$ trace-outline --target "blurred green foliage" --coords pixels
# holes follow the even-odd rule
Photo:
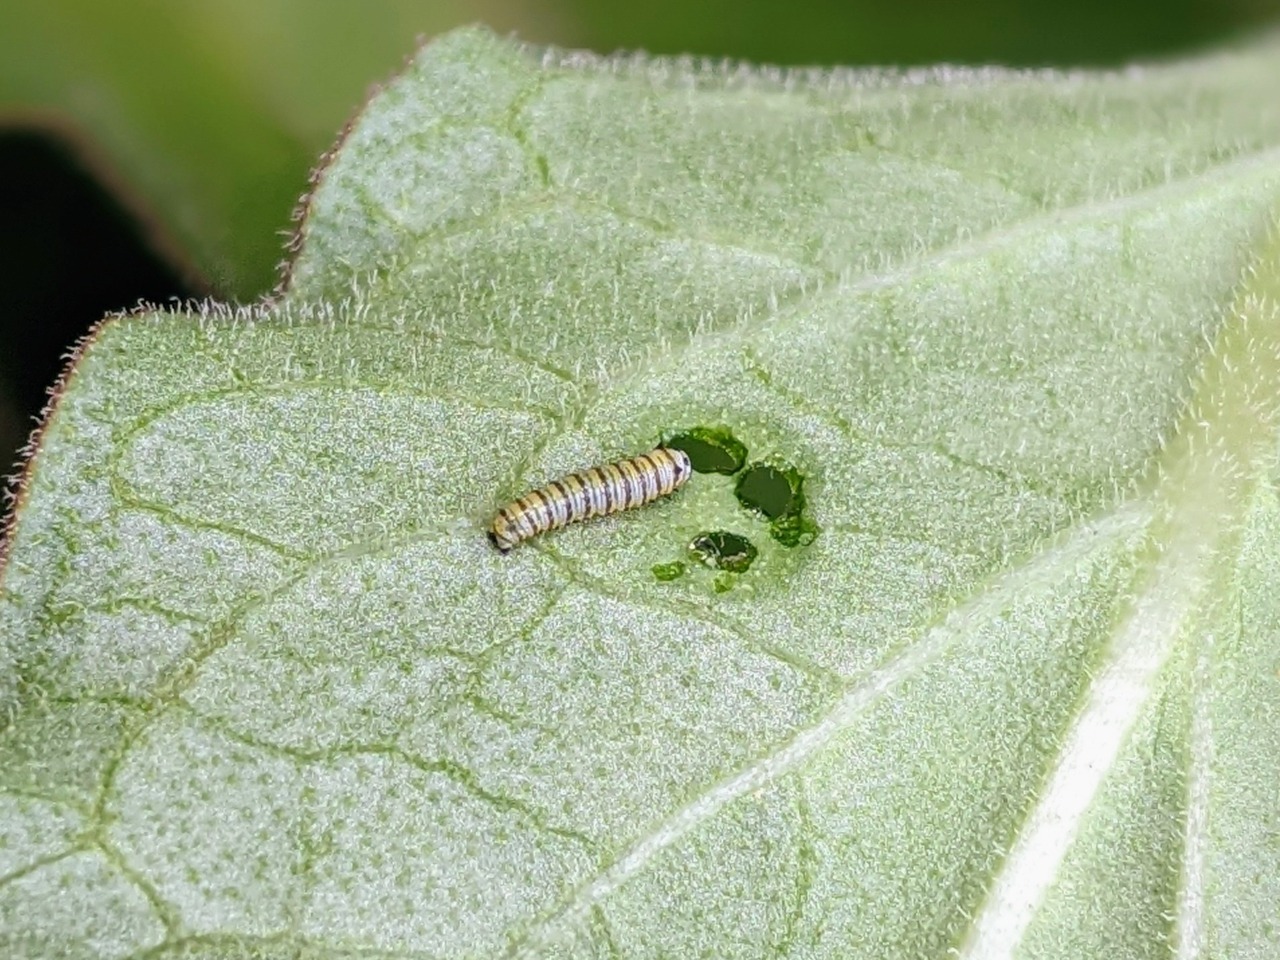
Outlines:
[[[644,4],[563,0],[556,4],[568,18],[572,44],[602,50],[639,46],[657,53],[694,53],[786,64],[909,64],[951,62],[1021,65],[1106,65],[1189,50],[1269,21],[1280,7],[1274,0],[971,0],[963,4],[945,0],[766,0],[703,0],[695,5],[674,0],[652,0]]]
[[[481,21],[530,41],[598,50],[639,49],[790,64],[965,62],[1100,64],[1171,54],[1257,27],[1273,18],[1280,0],[1078,0],[1072,4],[1039,0],[897,0],[728,0],[627,2],[591,0],[368,0],[120,0],[13,0],[0,11],[0,123],[50,133],[64,151],[29,164],[27,148],[0,160],[11,190],[34,197],[62,191],[69,178],[86,177],[106,190],[117,209],[104,214],[103,203],[74,204],[88,219],[80,228],[65,210],[42,239],[22,217],[0,215],[0,273],[5,289],[0,308],[0,450],[11,449],[22,418],[38,407],[42,392],[14,385],[51,382],[62,350],[107,310],[130,306],[140,297],[211,293],[222,298],[253,299],[273,288],[292,209],[307,185],[307,174],[372,84],[393,74],[417,40],[466,22]],[[141,273],[98,270],[110,282],[95,288],[91,268],[122,244],[145,249],[164,266],[137,255]],[[75,298],[60,286],[80,287]]]

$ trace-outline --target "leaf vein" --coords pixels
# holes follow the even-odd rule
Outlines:
[[[1010,598],[1053,581],[1060,571],[1086,559],[1113,538],[1129,536],[1147,525],[1151,509],[1139,501],[1122,505],[1058,537],[1033,558],[982,585],[969,600],[940,617],[921,637],[849,687],[830,711],[769,752],[682,806],[641,836],[593,878],[580,885],[550,911],[535,919],[513,941],[506,955],[513,960],[533,960],[562,930],[576,926],[591,907],[607,898],[658,855],[729,804],[804,765],[886,693],[938,661],[955,638],[973,624],[997,615]]]

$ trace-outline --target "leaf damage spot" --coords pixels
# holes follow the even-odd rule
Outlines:
[[[748,451],[746,445],[736,438],[727,426],[699,426],[677,434],[664,441],[665,446],[682,450],[689,456],[695,472],[732,475],[741,470],[746,461]]]
[[[784,461],[774,460],[752,464],[740,477],[735,487],[735,496],[744,508],[765,518],[770,521],[770,534],[777,542],[788,548],[807,545],[815,539],[820,529],[806,510],[807,504],[803,489],[804,476],[796,467]]]
[[[689,543],[689,551],[704,565],[732,573],[746,573],[758,555],[758,550],[746,537],[726,531],[719,530],[700,533]]]
[[[662,563],[653,565],[652,572],[655,578],[660,582],[670,582],[678,579],[684,575],[687,568],[686,564],[682,561],[677,560],[669,563]]]

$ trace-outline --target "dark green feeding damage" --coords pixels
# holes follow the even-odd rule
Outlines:
[[[771,520],[786,516],[793,511],[797,497],[801,496],[802,479],[794,468],[786,468],[766,463],[753,464],[739,479],[734,491],[740,503],[746,508],[761,514]]]
[[[818,525],[806,514],[797,512],[774,520],[770,525],[770,534],[777,542],[786,547],[805,546],[813,542],[819,531]]]
[[[732,487],[740,507],[768,522],[770,535],[776,543],[787,548],[806,545],[816,537],[819,529],[806,510],[803,473],[787,461],[774,457],[746,465],[748,449],[726,426],[696,426],[671,435],[662,441],[663,446],[685,451],[695,471],[704,474],[738,475]],[[747,537],[724,530],[709,530],[698,533],[688,544],[688,552],[697,564],[719,571],[713,583],[717,594],[730,590],[739,577],[749,570],[759,554],[757,546]],[[673,582],[689,572],[684,561],[654,564],[651,569],[657,582]]]
[[[820,530],[806,511],[806,501],[803,489],[804,477],[793,465],[779,460],[751,464],[740,477],[735,487],[735,494],[742,507],[769,519],[771,536],[783,546],[793,547],[810,544]]]
[[[683,576],[686,571],[686,564],[682,561],[677,560],[669,563],[656,564],[651,568],[654,576],[659,582],[668,582],[673,581]]]
[[[688,455],[695,471],[701,473],[716,473],[726,475],[737,473],[746,462],[748,449],[726,426],[711,427],[701,426],[674,435],[664,442],[664,446],[682,450]]]
[[[704,565],[732,573],[743,573],[747,571],[758,555],[758,549],[746,538],[728,531],[711,531],[701,533],[694,537],[689,545],[690,552]]]

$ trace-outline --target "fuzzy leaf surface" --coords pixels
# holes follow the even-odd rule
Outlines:
[[[1103,74],[966,71],[791,73],[529,51],[475,30],[436,40],[369,106],[337,153],[311,203],[287,295],[263,307],[146,313],[109,321],[75,364],[31,466],[14,524],[0,602],[0,948],[23,957],[1061,957],[1270,956],[1279,948],[1280,606],[1280,505],[1276,493],[1280,150],[1280,47],[1262,44],[1187,63]],[[699,474],[674,497],[497,554],[482,532],[497,505],[564,472],[644,450],[673,431],[718,425],[801,473],[816,539],[788,548],[735,500],[733,477]],[[746,536],[760,555],[731,583],[696,565],[672,581],[656,578],[702,530]]]

